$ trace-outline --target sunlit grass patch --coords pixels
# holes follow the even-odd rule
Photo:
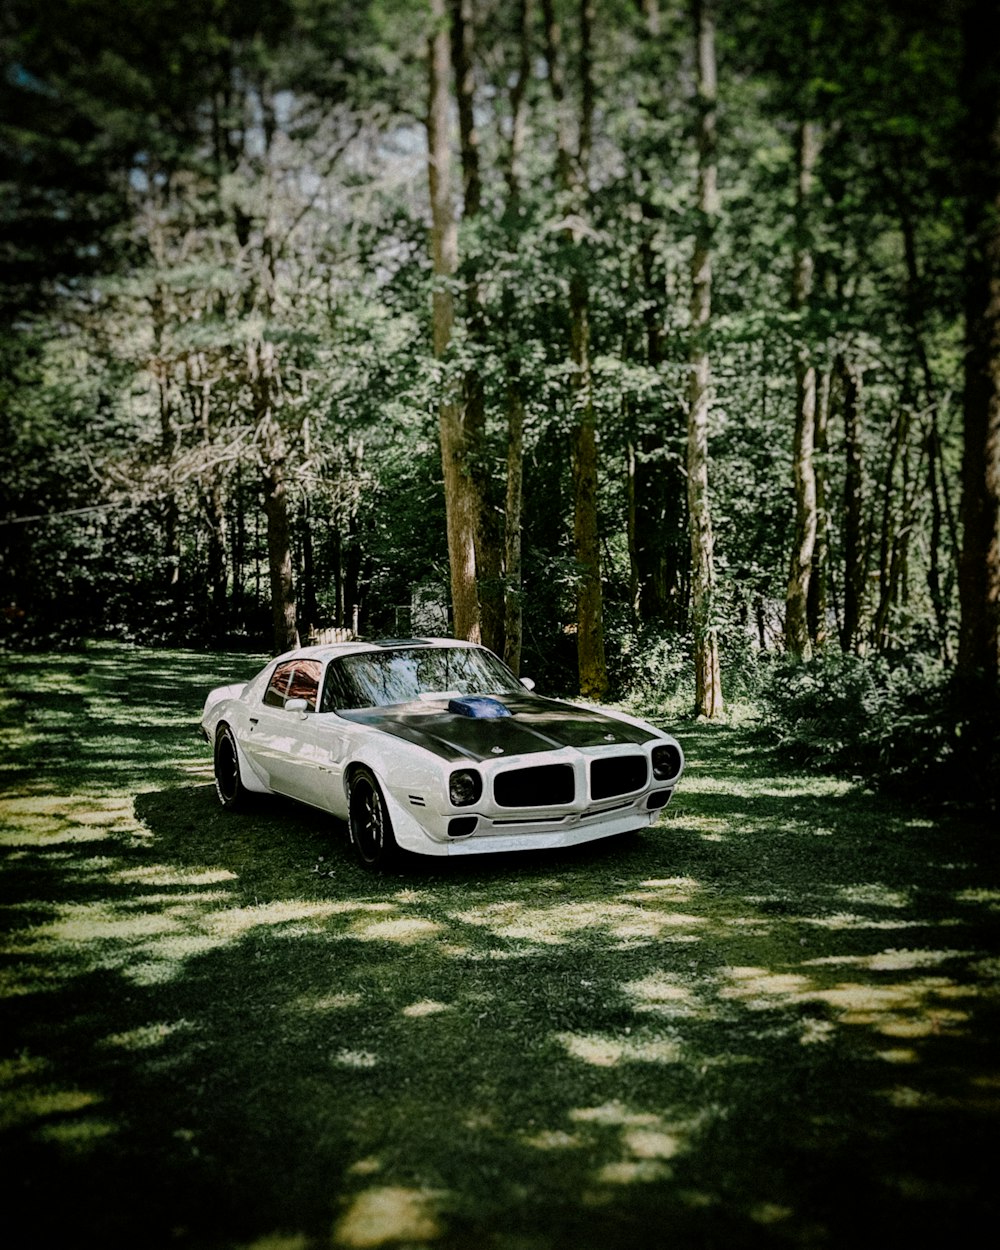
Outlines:
[[[161,1021],[137,1027],[126,1032],[111,1035],[103,1039],[101,1043],[104,1047],[133,1051],[143,1051],[163,1046],[167,1041],[179,1034],[189,1033],[196,1027],[191,1021],[182,1019],[174,1021]]]
[[[333,1233],[333,1245],[359,1250],[392,1245],[416,1246],[437,1239],[443,1230],[437,1214],[438,1195],[430,1191],[399,1186],[385,1186],[364,1191],[352,1199],[344,1215],[337,1221]]]
[[[786,996],[793,998],[810,989],[812,984],[809,978],[793,973],[777,972],[757,967],[734,967],[723,970],[723,983],[718,991],[718,997],[725,999],[738,999],[751,1009],[773,1007],[775,999],[780,999]]]
[[[37,1130],[36,1135],[41,1140],[54,1143],[74,1153],[87,1151],[118,1131],[117,1125],[105,1119],[86,1117],[53,1124],[46,1124]]]
[[[560,1033],[554,1039],[564,1048],[571,1057],[594,1067],[611,1068],[626,1063],[672,1064],[680,1062],[684,1053],[682,1045],[674,1038],[654,1038],[644,1039],[639,1037],[590,1034]]]
[[[849,903],[894,909],[906,908],[911,902],[908,892],[895,889],[880,883],[853,884],[842,888],[835,895]]]
[[[563,945],[580,935],[600,933],[621,940],[636,939],[652,939],[679,929],[695,929],[706,923],[704,916],[674,911],[670,908],[602,900],[577,903],[555,903],[534,906],[518,902],[497,903],[473,911],[457,913],[455,918],[465,924],[487,928],[497,937],[514,941],[521,940],[547,945]]]
[[[111,882],[123,884],[139,884],[157,886],[179,886],[189,888],[195,886],[219,884],[237,880],[237,873],[227,869],[192,866],[177,867],[160,864],[146,864],[136,867],[119,869],[108,877]]]
[[[587,1144],[584,1138],[579,1134],[570,1133],[563,1130],[544,1130],[525,1137],[524,1141],[527,1146],[542,1151],[558,1151],[579,1149]]]
[[[0,1107],[0,1128],[7,1129],[16,1125],[26,1124],[59,1116],[69,1115],[94,1106],[102,1101],[101,1096],[91,1091],[46,1087],[40,1088],[29,1085],[7,1091]]]
[[[357,920],[350,928],[350,937],[375,942],[388,942],[407,945],[423,942],[436,937],[443,931],[443,927],[439,922],[424,918],[408,916],[366,921]]]
[[[824,956],[804,961],[803,966],[853,966],[875,972],[886,971],[900,971],[937,966],[950,960],[968,958],[974,952],[950,950],[899,949],[889,949],[868,955],[851,955],[841,954]]]
[[[710,1009],[701,999],[691,986],[685,983],[679,975],[657,971],[642,979],[625,983],[621,988],[632,1002],[635,1010],[640,1013],[660,1015],[669,1018],[687,1017],[707,1014]]]
[[[412,1019],[424,1018],[442,1013],[449,1010],[448,1005],[438,1001],[426,999],[410,1004],[402,1009],[402,1016]]]
[[[356,1069],[372,1069],[378,1064],[378,1057],[374,1052],[357,1050],[344,1049],[337,1052],[333,1057],[334,1064],[341,1067]]]

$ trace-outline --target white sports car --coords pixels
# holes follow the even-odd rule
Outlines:
[[[642,721],[614,711],[552,700],[532,693],[533,683],[519,680],[492,652],[474,644],[442,639],[408,639],[299,648],[273,660],[249,683],[220,687],[207,695],[201,730],[214,749],[214,776],[219,801],[227,810],[245,806],[249,793],[279,793],[310,804],[346,821],[360,863],[370,867],[386,867],[399,848],[433,856],[567,846],[648,826],[667,803],[683,771],[683,753],[676,739]]]

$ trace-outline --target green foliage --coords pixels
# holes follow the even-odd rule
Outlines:
[[[939,659],[918,653],[895,658],[854,656],[826,650],[807,664],[777,660],[762,693],[762,733],[787,758],[800,766],[854,776],[917,801],[949,802],[996,810],[1000,796],[1000,724],[995,701],[986,689],[961,686]]]

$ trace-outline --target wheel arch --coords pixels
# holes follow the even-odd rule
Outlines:
[[[223,732],[228,731],[234,744],[240,769],[241,779],[244,789],[255,793],[266,794],[271,792],[269,786],[260,778],[256,769],[244,750],[235,727],[223,716],[217,721],[212,738],[213,756]]]

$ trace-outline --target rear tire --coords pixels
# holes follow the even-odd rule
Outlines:
[[[216,736],[214,752],[214,774],[216,794],[221,805],[225,810],[236,811],[245,807],[247,792],[241,779],[238,751],[235,738],[228,725],[223,725]]]
[[[385,870],[397,861],[399,851],[384,798],[374,774],[366,768],[359,768],[349,779],[349,826],[351,843],[359,863],[368,870]]]

